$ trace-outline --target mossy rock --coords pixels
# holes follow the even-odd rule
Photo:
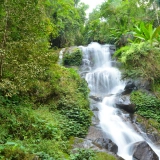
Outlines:
[[[95,158],[97,160],[116,160],[118,159],[114,156],[110,154],[103,152],[97,152]]]
[[[80,66],[82,63],[82,55],[83,57],[82,52],[79,48],[75,47],[77,48],[70,49],[72,50],[67,50],[64,55],[63,58],[63,65],[68,66]]]
[[[146,132],[149,137],[149,139],[150,137],[152,141],[156,141],[155,142],[160,144],[160,125],[156,120],[152,119],[151,118],[147,119],[139,115],[136,115],[137,119],[135,120],[143,127],[141,128],[145,131],[143,132]]]

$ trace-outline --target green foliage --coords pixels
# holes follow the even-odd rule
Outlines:
[[[141,40],[142,41],[149,41],[151,44],[152,45],[154,41],[157,41],[155,40],[159,38],[158,37],[160,34],[160,26],[156,28],[155,27],[154,29],[152,24],[149,24],[145,26],[146,25],[142,22],[141,22],[139,27],[137,26],[135,26],[134,35],[136,38]]]
[[[33,137],[38,140],[39,139],[49,139],[56,138],[56,135],[59,134],[58,131],[57,127],[52,124],[48,123],[44,120],[39,117],[35,117],[37,116],[33,114],[33,111],[27,108],[23,108],[20,106],[16,106],[13,108],[9,107],[8,110],[6,107],[5,109],[3,108],[0,109],[1,113],[0,115],[1,119],[1,123],[0,124],[3,125],[5,124],[5,128],[7,131],[7,135],[14,139],[17,138],[21,140],[27,139]]]
[[[158,11],[158,6],[155,2],[154,5],[151,1],[147,4],[146,1],[134,0],[130,1],[126,0],[110,0],[103,2],[100,8],[96,8],[90,15],[86,25],[85,30],[84,36],[85,36],[86,43],[90,43],[92,41],[97,41],[101,43],[112,43],[116,44],[116,46],[120,47],[125,45],[130,41],[127,39],[133,39],[133,36],[129,34],[132,32],[135,25],[137,26],[140,22],[154,24],[152,29],[151,25],[149,25],[149,28],[147,27],[150,37],[154,36],[153,32],[154,32],[153,28],[155,28],[159,26],[159,17],[160,13]]]
[[[48,25],[44,20],[45,15],[43,11],[43,7],[41,2],[38,3],[38,1],[33,3],[31,0],[24,1],[20,0],[16,0],[16,4],[14,1],[4,1],[2,4],[2,8],[4,13],[1,17],[2,23],[0,26],[0,41],[1,43],[0,50],[4,52],[0,52],[0,81],[1,79],[0,85],[1,91],[7,96],[11,96],[15,94],[23,93],[29,91],[31,82],[39,79],[43,79],[45,76],[44,72],[48,69],[50,58],[53,57],[49,54],[47,52],[49,45],[47,40],[48,34],[46,29]]]
[[[51,45],[52,47],[55,46],[61,47],[73,45],[80,39],[82,38],[82,32],[84,27],[85,17],[86,14],[85,11],[87,8],[88,7],[84,4],[78,4],[78,1],[76,2],[72,0],[67,0],[69,1],[63,0],[54,1],[52,0],[47,0],[45,4],[46,13],[49,21],[50,21],[51,25],[53,26],[51,31],[50,38]]]
[[[58,59],[57,50],[49,49],[49,39],[56,39],[60,40],[60,46],[66,46],[76,43],[80,43],[83,39],[81,33],[84,27],[86,4],[78,4],[78,1],[68,0],[70,1],[62,0],[55,1],[49,0],[37,0],[33,2],[32,0],[16,0],[12,1],[8,0],[2,0],[0,7],[0,17],[1,21],[0,30],[0,112],[0,159],[6,159],[10,160],[17,159],[35,159],[37,155],[41,159],[50,159],[56,160],[67,159],[69,156],[69,145],[68,140],[71,135],[84,137],[91,122],[91,114],[89,110],[88,93],[88,89],[87,84],[84,79],[81,79],[77,72],[73,69],[67,69],[56,64]],[[74,65],[80,65],[82,58],[82,53],[77,49],[72,56],[78,61],[74,61]],[[53,46],[57,46],[51,41]]]
[[[160,123],[155,120],[156,119],[148,118],[150,119],[141,116],[138,114],[136,114],[136,119],[137,117],[136,121],[141,124],[145,127],[147,133],[151,133],[152,132],[153,134],[154,130],[158,136],[160,133]]]
[[[97,160],[116,160],[116,158],[112,155],[108,154],[104,152],[97,152],[95,158]]]
[[[81,159],[86,160],[116,160],[116,158],[112,155],[108,154],[104,152],[97,152],[93,150],[89,149],[84,149],[78,148],[80,149],[75,149],[76,153],[70,155],[70,160],[83,160]]]
[[[63,57],[63,64],[67,66],[80,66],[82,62],[82,51],[78,48],[74,49],[71,53],[65,53]]]
[[[63,123],[63,128],[65,128],[64,132],[66,137],[72,137],[70,136],[81,137],[85,137],[85,135],[86,135],[88,131],[88,127],[90,126],[91,122],[91,111],[83,109],[75,108],[71,109],[73,110],[63,110],[61,111],[67,118],[69,120]]]
[[[27,97],[23,97],[26,95],[15,95],[11,97],[5,97],[2,91],[0,97],[1,99],[0,104],[0,142],[3,148],[5,147],[6,143],[11,141],[16,143],[21,146],[24,146],[25,150],[22,152],[24,156],[33,155],[38,156],[43,159],[53,159],[57,160],[66,159],[69,157],[69,153],[70,145],[68,141],[69,137],[72,136],[85,137],[86,133],[91,122],[91,112],[89,109],[88,95],[89,91],[85,80],[80,78],[77,72],[73,69],[68,69],[58,65],[54,63],[47,74],[45,81],[40,81],[32,88],[31,92]],[[13,152],[9,151],[8,156],[10,158],[16,156]],[[17,148],[17,153],[20,158],[21,155]],[[7,153],[2,153],[4,154],[0,156],[5,157]],[[10,147],[9,150],[12,150]]]
[[[3,160],[14,160],[12,159],[21,160],[23,159],[24,160],[32,159],[36,156],[33,154],[26,153],[28,152],[24,149],[26,148],[22,146],[15,142],[8,142],[4,145],[0,145],[0,159]]]
[[[152,85],[152,90],[153,90],[155,95],[160,99],[160,81],[158,80],[156,80]]]
[[[160,63],[159,47],[153,46],[151,46],[149,42],[142,42],[138,43],[132,43],[129,45],[121,48],[115,52],[115,56],[119,57],[119,59],[124,65],[125,71],[124,76],[133,78],[140,77],[144,78],[152,82],[159,79],[160,65],[159,61]]]
[[[86,160],[95,160],[95,152],[93,150],[87,149],[78,149],[75,151],[78,151],[74,154],[72,154],[70,159],[73,160],[83,160],[81,159]]]
[[[85,16],[85,12],[84,12],[86,8],[84,4],[78,5],[75,9],[73,0],[67,1],[66,0],[60,1],[56,1],[46,0],[44,1],[38,0],[33,3],[31,0],[24,1],[22,0],[10,1],[6,0],[1,2],[0,13],[1,22],[0,29],[0,40],[1,44],[0,49],[0,90],[7,96],[12,96],[16,94],[22,94],[31,93],[42,85],[41,89],[39,93],[43,93],[44,92],[43,88],[48,86],[49,84],[45,82],[48,77],[47,73],[50,67],[51,63],[55,63],[57,60],[57,54],[52,50],[48,51],[49,45],[49,37],[52,37],[53,39],[58,38],[62,46],[74,44],[76,38],[80,36],[82,31],[84,27]]]
[[[146,92],[136,91],[134,92],[132,92],[131,96],[131,100],[136,106],[137,113],[144,117],[149,118],[155,119],[158,122],[160,122],[160,100],[153,96],[145,93]]]

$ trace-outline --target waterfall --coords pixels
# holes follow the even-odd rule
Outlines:
[[[107,136],[109,138],[118,145],[118,155],[127,160],[132,160],[132,144],[139,141],[146,141],[152,148],[160,158],[160,151],[150,142],[136,131],[135,130],[132,124],[129,120],[126,120],[129,115],[127,113],[123,113],[120,109],[116,108],[115,103],[116,94],[123,90],[125,86],[125,82],[121,80],[121,72],[117,68],[112,66],[112,62],[110,53],[109,49],[109,45],[101,45],[97,43],[93,42],[86,47],[80,46],[84,54],[83,57],[83,64],[81,70],[81,74],[84,75],[90,89],[90,95],[104,98],[103,99],[102,102],[97,104],[99,108],[99,114],[100,126]]]

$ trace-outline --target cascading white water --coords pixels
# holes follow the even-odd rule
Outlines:
[[[83,61],[82,74],[85,73],[85,77],[87,82],[90,89],[90,95],[91,95],[99,97],[103,97],[103,99],[102,103],[98,103],[99,107],[99,113],[100,125],[102,129],[111,140],[118,145],[118,155],[122,157],[126,160],[132,160],[132,152],[131,147],[133,143],[144,140],[144,138],[135,131],[130,121],[126,121],[127,114],[123,113],[122,111],[115,107],[115,98],[117,93],[124,89],[125,83],[119,79],[121,79],[121,74],[119,70],[111,65],[111,59],[109,51],[109,45],[101,45],[97,43],[93,42],[95,43],[92,43],[86,47],[81,47],[82,50],[84,54]],[[160,151],[154,147],[154,145],[148,142],[152,148],[157,154],[160,158]]]

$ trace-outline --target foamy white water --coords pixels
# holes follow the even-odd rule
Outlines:
[[[102,103],[98,103],[99,107],[99,113],[100,125],[102,129],[111,140],[118,145],[118,155],[125,159],[126,160],[132,160],[132,146],[135,142],[147,140],[145,139],[139,134],[134,130],[133,126],[130,121],[126,121],[126,116],[128,116],[127,114],[121,113],[123,112],[115,107],[115,95],[124,89],[125,85],[125,84],[121,79],[121,74],[119,70],[111,65],[111,57],[109,51],[109,45],[101,45],[95,42],[90,44],[86,47],[80,47],[82,50],[84,54],[83,59],[83,63],[82,72],[87,73],[85,77],[87,82],[90,89],[90,94],[95,96],[102,97],[103,97],[103,99]],[[157,148],[148,140],[147,143],[149,144],[159,157],[160,157],[160,150]]]

